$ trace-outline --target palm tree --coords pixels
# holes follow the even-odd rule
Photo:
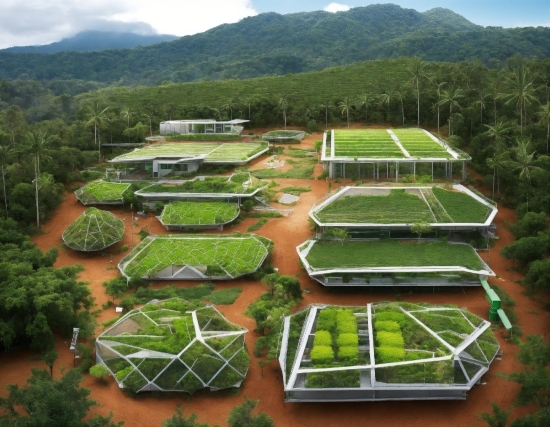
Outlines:
[[[243,103],[243,105],[247,106],[248,110],[248,119],[250,122],[251,118],[251,105],[258,100],[254,96],[250,96],[242,99],[241,98],[241,102]]]
[[[419,88],[420,80],[425,77],[425,71],[426,63],[422,61],[420,57],[416,56],[411,59],[411,61],[407,70],[411,76],[409,82],[415,90],[417,97],[417,127],[420,127],[420,92]]]
[[[493,141],[493,150],[495,154],[499,153],[507,137],[513,129],[513,128],[503,121],[498,121],[494,126],[484,125],[487,129],[486,133]]]
[[[528,185],[526,192],[527,212],[529,208],[528,201],[529,203],[529,187],[531,183],[531,175],[533,171],[540,170],[540,168],[534,165],[535,160],[535,151],[529,153],[530,149],[530,140],[526,139],[518,141],[517,145],[514,150],[516,160],[512,164],[516,166],[512,169],[515,171],[519,171],[519,178],[524,180]]]
[[[546,141],[546,147],[547,155],[549,152],[549,147],[550,127],[550,102],[544,105],[541,105],[537,113],[537,115],[540,119],[538,123],[542,124],[546,124],[547,128]]]
[[[5,173],[5,167],[8,162],[8,158],[10,154],[13,150],[9,145],[0,144],[0,163],[2,176],[3,190],[3,195],[5,204],[5,208],[6,218],[8,218],[8,206],[6,186]]]
[[[495,196],[495,178],[497,183],[497,195],[500,195],[500,188],[499,181],[500,177],[499,172],[505,165],[509,164],[509,160],[508,151],[500,154],[494,153],[493,157],[488,157],[486,160],[487,165],[493,170],[492,194],[492,198],[496,197]]]
[[[367,93],[365,93],[359,97],[358,98],[355,102],[355,107],[360,108],[365,105],[366,112],[365,119],[365,123],[369,122],[368,121],[368,111],[369,103],[374,99]]]
[[[463,93],[461,89],[450,89],[442,91],[442,98],[439,103],[442,105],[449,103],[449,135],[452,135],[452,112],[453,106],[460,108],[460,104],[458,103],[458,99],[464,97]]]
[[[479,92],[480,96],[478,100],[474,101],[473,106],[479,106],[480,108],[480,124],[483,124],[482,119],[483,121],[483,109],[485,106],[485,101],[484,101],[489,95],[487,94],[483,95],[483,90],[480,90]]]
[[[514,69],[511,77],[505,77],[505,84],[507,89],[507,93],[501,94],[502,98],[506,99],[505,105],[512,104],[516,105],[520,112],[520,136],[522,136],[522,132],[526,107],[533,101],[537,101],[534,95],[535,90],[533,86],[534,79],[531,75],[527,67],[522,60],[520,61],[515,69]]]
[[[99,157],[99,161],[101,161],[100,137],[98,142],[98,128],[106,124],[109,120],[106,114],[108,107],[101,109],[100,105],[98,102],[87,108],[87,112],[86,115],[88,120],[85,126],[89,126],[93,125],[94,129],[94,142],[98,147]]]
[[[346,113],[347,122],[347,126],[349,129],[349,115],[350,107],[351,109],[353,103],[352,102],[349,98],[350,97],[345,97],[343,101],[338,104],[339,108],[341,108],[341,110],[342,114]]]
[[[402,121],[402,126],[404,126],[405,119],[404,110],[404,98],[405,96],[404,91],[400,90],[399,86],[397,89],[392,91],[391,96],[393,98],[399,101],[401,105]]]
[[[283,96],[279,97],[278,103],[279,109],[280,107],[283,113],[284,128],[286,131],[286,118],[287,120],[286,114],[286,110],[288,106],[288,99],[287,95],[281,95]]]
[[[127,121],[127,131],[130,127],[130,117],[134,115],[130,108],[127,108],[122,111],[123,119],[124,117]],[[130,143],[130,134],[128,130],[128,137]]]
[[[328,128],[328,111],[331,106],[332,106],[332,102],[327,100],[325,101],[318,106],[325,109],[325,128]]]
[[[36,215],[37,221],[37,228],[41,227],[40,226],[39,201],[39,194],[40,162],[40,157],[49,157],[45,153],[49,145],[55,140],[55,136],[40,131],[35,129],[25,135],[25,152],[32,155],[34,164],[35,176],[34,182],[35,186]]]
[[[152,112],[150,113],[142,113],[142,116],[148,120],[149,124],[150,135],[151,137],[153,136],[152,131],[152,118],[154,117],[154,113]]]
[[[392,95],[391,91],[389,91],[385,90],[384,92],[377,96],[380,106],[384,106],[385,105],[389,108],[389,107],[391,103],[391,95]],[[387,109],[384,115],[384,122],[387,118]]]
[[[232,99],[220,107],[228,112],[229,112],[230,120],[234,120],[232,118],[232,111],[233,109],[236,105],[235,101]]]
[[[439,135],[440,131],[440,116],[441,96],[441,89],[443,86],[447,84],[447,82],[441,82],[436,84],[437,88],[437,95],[438,99],[436,104],[437,108],[437,132]]]

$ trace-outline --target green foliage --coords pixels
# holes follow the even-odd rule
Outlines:
[[[314,339],[314,343],[313,341],[314,346],[332,346],[332,338],[330,332],[325,330],[319,330],[315,332]]]
[[[338,350],[338,359],[346,362],[352,365],[356,365],[358,362],[358,357],[359,357],[357,345],[344,346],[339,343],[340,346]]]
[[[210,427],[210,425],[206,423],[200,423],[196,422],[198,416],[193,413],[187,419],[179,406],[177,407],[176,413],[170,418],[162,422],[162,427]],[[216,425],[211,427],[217,427]]]
[[[318,346],[314,346],[310,354],[311,359],[314,365],[326,365],[331,364],[334,360],[334,352],[331,346],[326,346],[320,345]]]
[[[359,388],[361,371],[357,370],[346,370],[344,371],[334,371],[315,373],[307,373],[306,388]]]
[[[75,191],[76,196],[84,205],[93,204],[123,204],[123,197],[126,191],[130,189],[130,184],[105,181],[100,180],[91,183]]]
[[[341,347],[353,347],[357,348],[359,340],[357,334],[351,333],[343,333],[338,336],[337,341],[338,346]],[[340,353],[341,348],[340,348],[338,352],[338,357],[341,357],[341,351]]]
[[[328,331],[335,332],[336,328],[336,317],[338,313],[337,309],[331,308],[325,308],[320,311],[319,316],[317,322],[317,329],[322,330]]]
[[[434,194],[445,210],[450,216],[455,223],[484,223],[490,213],[490,209],[475,199],[464,193],[457,191],[447,190],[443,188],[435,187],[432,190]]]
[[[544,212],[537,213],[533,212],[528,212],[516,223],[511,225],[510,230],[516,239],[520,239],[524,237],[532,237],[537,236],[538,232],[543,231],[547,228],[548,220],[548,215]]]
[[[191,193],[195,194],[202,193],[216,193],[239,194],[248,194],[252,193],[266,184],[247,173],[238,173],[228,177],[208,176],[203,179],[195,179],[187,181],[181,184],[170,184],[162,183],[150,185],[140,190],[140,194],[157,193]],[[250,183],[246,186],[242,185],[245,181]],[[244,181],[241,177],[245,178]],[[244,205],[248,200],[243,203]]]
[[[264,218],[261,218],[259,221],[252,225],[247,228],[248,233],[249,232],[256,231],[262,227],[266,222],[267,224],[268,219]]]
[[[72,249],[82,251],[96,251],[104,249],[114,244],[123,239],[124,235],[124,223],[113,214],[107,211],[103,211],[95,208],[88,208],[85,212],[76,219],[64,232],[62,238],[66,245]]]
[[[259,402],[258,400],[251,400],[245,397],[245,401],[244,403],[233,408],[230,412],[227,422],[229,427],[275,427],[275,424],[272,418],[264,412],[262,412],[257,415],[253,415],[252,412]]]
[[[404,340],[401,332],[396,332],[376,331],[376,340],[380,347],[389,347],[404,348]]]
[[[91,375],[101,381],[105,381],[105,378],[109,376],[110,372],[106,366],[99,364],[92,366],[89,370],[90,375]]]
[[[394,332],[400,332],[401,329],[399,325],[400,324],[395,321],[391,320],[379,320],[377,314],[377,320],[374,325],[375,330],[379,331]],[[380,313],[383,314],[388,314],[386,313]]]
[[[216,202],[178,201],[165,206],[161,216],[161,221],[166,225],[197,225],[224,224],[229,222],[237,217],[239,213],[239,209],[238,205],[234,203]]]
[[[336,320],[336,328],[339,335],[347,333],[357,334],[357,323],[352,311],[344,309],[339,309],[337,313]]]
[[[390,346],[392,347],[375,347],[375,352],[378,363],[388,363],[399,362],[405,360],[405,349],[403,348],[396,347]]]
[[[217,141],[232,140],[236,140],[241,139],[241,135],[225,134],[185,134],[183,135],[170,135],[167,139],[174,140],[195,141],[199,140],[200,141]]]

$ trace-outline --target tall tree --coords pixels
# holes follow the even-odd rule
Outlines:
[[[11,105],[2,112],[1,116],[3,124],[5,129],[9,130],[11,138],[12,147],[15,149],[16,147],[16,136],[22,133],[27,124],[22,110],[19,106],[15,105]]]
[[[349,129],[349,113],[351,108],[353,104],[349,97],[345,97],[343,101],[338,104],[342,114],[346,113],[347,126]]]
[[[5,173],[9,158],[10,154],[13,150],[9,145],[5,144],[0,134],[0,164],[2,176],[2,180],[3,194],[5,210],[6,218],[8,218],[8,203],[6,187],[6,178]]]
[[[245,402],[231,410],[227,423],[229,427],[275,427],[275,423],[271,417],[265,413],[261,412],[256,416],[252,415],[252,410],[256,407],[259,402],[258,400],[251,400],[245,397]]]
[[[368,111],[370,102],[374,100],[373,96],[368,93],[363,93],[362,95],[358,97],[354,104],[357,108],[365,107],[365,122],[367,125],[368,121]]]
[[[87,119],[86,126],[94,126],[94,143],[98,146],[99,158],[100,163],[101,161],[101,146],[100,136],[98,130],[108,122],[107,109],[108,111],[109,107],[102,108],[98,102],[97,102],[86,108],[86,115]],[[97,140],[99,135],[99,141]]]
[[[332,105],[332,102],[328,100],[326,100],[318,106],[324,109],[325,109],[325,128],[328,128],[328,113],[329,109]]]
[[[452,113],[453,107],[460,108],[459,99],[464,97],[462,90],[458,88],[453,90],[452,88],[442,92],[442,98],[440,102],[441,105],[449,104],[449,135],[452,135]]]
[[[407,70],[411,78],[409,82],[414,89],[416,93],[417,101],[417,127],[420,127],[420,81],[425,77],[426,73],[425,74],[426,63],[422,61],[420,57],[416,56],[411,59]]]
[[[287,95],[283,95],[278,98],[278,105],[280,109],[281,109],[283,113],[284,129],[286,130],[287,117],[286,112],[286,111],[288,107],[288,97]]]
[[[131,118],[134,114],[130,107],[126,107],[122,112],[123,118],[125,118],[127,122],[127,131],[130,127],[130,120]]]
[[[540,119],[538,123],[543,124],[547,126],[546,139],[546,153],[549,154],[549,148],[550,128],[550,102],[544,105],[541,105],[537,113],[537,115]]]
[[[437,132],[439,135],[440,131],[440,117],[441,97],[441,90],[443,86],[447,84],[447,82],[438,82],[440,83],[436,83],[437,91],[436,89],[437,96],[437,100],[436,104],[437,108]]]
[[[532,172],[536,170],[540,170],[540,168],[534,164],[535,160],[535,151],[531,152],[530,144],[532,143],[526,139],[522,140],[518,140],[517,145],[514,149],[515,157],[515,161],[513,161],[514,171],[519,171],[519,178],[525,181],[527,185],[526,191],[525,191],[527,206],[527,212],[529,209],[529,194],[531,183]]]
[[[487,129],[485,133],[492,139],[493,143],[493,152],[497,154],[501,152],[506,140],[512,131],[513,127],[503,121],[498,121],[494,126],[484,125]]]
[[[46,151],[50,145],[55,140],[56,136],[49,135],[34,128],[32,131],[27,133],[25,137],[25,146],[24,151],[32,156],[34,167],[35,177],[34,181],[35,187],[36,217],[36,223],[38,229],[40,226],[39,197],[40,164],[40,158],[46,156]]]
[[[224,104],[223,104],[221,108],[225,110],[229,113],[230,120],[233,120],[232,115],[233,108],[235,108],[237,104],[234,99],[230,99]]]
[[[402,90],[399,86],[397,88],[392,91],[391,96],[393,98],[400,102],[401,108],[402,122],[402,126],[405,126],[404,102],[405,94],[404,90]]]

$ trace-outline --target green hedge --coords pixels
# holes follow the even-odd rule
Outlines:
[[[341,346],[338,350],[338,357],[339,359],[344,361],[349,362],[352,364],[357,364],[358,362],[359,355],[358,348],[357,346]]]
[[[357,347],[359,339],[358,340],[358,335],[353,333],[344,333],[340,335],[339,335],[337,339],[337,343],[339,347]]]
[[[385,347],[381,346],[375,348],[375,352],[378,363],[390,363],[403,361],[405,358],[405,352],[404,348],[392,347]]]
[[[404,348],[404,340],[402,334],[399,332],[392,332],[380,331],[376,333],[376,339],[379,346],[384,347],[391,347]]]
[[[353,333],[357,334],[357,323],[352,311],[348,310],[338,310],[336,319],[337,323],[337,330],[339,334],[346,333]]]
[[[385,321],[390,320],[399,323],[405,320],[406,320],[407,316],[405,314],[398,312],[389,311],[385,312],[377,312],[375,315],[375,321]]]
[[[321,346],[331,346],[332,344],[332,338],[330,333],[331,332],[322,330],[316,332],[314,338],[314,347]]]
[[[315,346],[311,352],[311,359],[314,364],[318,365],[322,365],[332,363],[334,359],[334,353],[332,347],[328,346]]]
[[[320,310],[319,317],[317,323],[317,329],[320,330],[332,331],[335,330],[336,324],[336,318],[338,311],[335,309],[327,309]]]
[[[375,329],[376,331],[397,332],[401,332],[400,324],[396,322],[391,320],[384,320],[382,321],[376,321],[375,324]]]

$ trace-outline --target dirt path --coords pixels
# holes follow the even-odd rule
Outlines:
[[[518,347],[507,342],[503,330],[498,328],[496,335],[504,352],[503,360],[494,362],[482,385],[471,390],[467,400],[459,402],[449,401],[384,402],[366,403],[285,403],[280,374],[275,362],[261,371],[255,357],[251,355],[250,371],[238,395],[200,391],[191,398],[183,394],[153,395],[146,393],[136,398],[127,396],[112,379],[105,385],[99,385],[88,375],[82,384],[92,389],[91,397],[101,404],[97,411],[103,414],[114,413],[114,420],[124,420],[126,426],[160,426],[162,421],[170,417],[178,405],[183,405],[187,414],[197,413],[200,421],[223,426],[231,408],[243,402],[243,396],[260,400],[259,410],[266,412],[275,419],[277,426],[313,426],[338,427],[344,425],[351,427],[367,425],[390,426],[405,425],[414,427],[437,426],[460,426],[485,425],[476,415],[482,412],[490,412],[490,402],[494,401],[504,408],[510,407],[518,389],[517,385],[494,376],[499,372],[509,373],[521,367],[513,358]],[[269,220],[257,233],[274,240],[273,263],[282,274],[295,275],[311,293],[305,295],[300,307],[315,302],[358,305],[383,300],[421,301],[431,303],[453,303],[467,308],[478,315],[487,318],[488,306],[481,288],[476,288],[432,293],[428,291],[397,295],[391,291],[380,293],[331,293],[314,281],[301,269],[295,247],[313,235],[309,227],[307,214],[313,203],[327,193],[328,185],[325,180],[276,179],[281,188],[289,186],[311,187],[311,191],[302,194],[288,217]],[[511,269],[511,263],[499,256],[499,250],[513,240],[504,223],[514,221],[513,211],[501,208],[496,219],[498,240],[496,247],[482,255],[499,277],[489,281],[503,288],[516,302],[516,309],[524,335],[533,334],[548,335],[550,314],[542,309],[540,305],[522,294],[523,288],[514,281],[521,277]],[[132,236],[127,225],[125,240],[109,251],[114,255],[100,256],[82,255],[61,247],[56,266],[80,263],[87,269],[81,274],[81,280],[88,282],[99,308],[107,301],[102,285],[103,281],[119,276],[116,266],[125,253],[114,254],[119,246],[132,244]],[[253,332],[254,322],[244,314],[246,307],[266,290],[262,283],[243,280],[237,280],[229,283],[220,283],[219,287],[242,286],[243,292],[233,305],[217,307],[231,320],[250,329],[246,339],[249,352],[258,336]],[[67,194],[66,199],[50,221],[44,225],[44,234],[33,239],[42,250],[61,245],[61,233],[86,209],[71,194]],[[30,375],[30,367],[45,366],[41,362],[29,361],[30,351],[0,356],[0,384],[22,384]],[[133,229],[133,244],[139,240],[136,234],[142,227],[152,234],[167,233],[155,218],[139,219]],[[73,357],[66,343],[59,339],[56,348],[60,356],[56,366],[56,375],[60,375],[60,368],[73,366]],[[244,231],[258,219],[246,219],[237,226],[228,228],[225,232]],[[112,212],[127,224],[131,222],[130,212],[119,208],[111,208]],[[114,308],[101,311],[98,318],[99,323],[115,316]],[[310,148],[320,134],[306,138],[297,148]],[[526,413],[528,408],[514,408],[513,417]],[[193,286],[197,283],[177,282],[171,284],[183,287]],[[263,158],[255,161],[251,167],[262,167]],[[321,173],[321,164],[315,167],[315,177]],[[332,190],[347,182],[332,183]],[[158,283],[151,286],[164,286]]]

